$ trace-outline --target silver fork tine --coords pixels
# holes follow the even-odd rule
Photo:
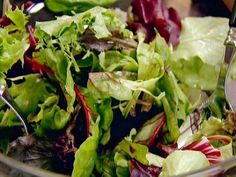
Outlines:
[[[4,102],[12,109],[17,116],[21,122],[25,130],[26,135],[28,136],[28,131],[27,124],[25,120],[22,115],[21,111],[13,99],[7,91],[4,85],[0,84],[0,97],[3,101]]]

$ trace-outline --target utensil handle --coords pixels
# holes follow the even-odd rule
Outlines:
[[[234,4],[233,5],[231,17],[229,21],[229,26],[232,27],[236,27],[236,0],[234,0]]]
[[[25,130],[26,135],[28,136],[29,132],[28,134],[28,124],[26,119],[24,119],[24,117],[20,109],[11,96],[7,91],[5,87],[1,84],[0,85],[0,99],[8,105],[11,109],[17,116],[18,118],[21,122]]]

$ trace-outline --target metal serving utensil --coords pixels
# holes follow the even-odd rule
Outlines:
[[[227,37],[225,41],[225,54],[223,63],[222,63],[218,79],[218,82],[215,90],[212,94],[212,96],[208,98],[202,103],[201,107],[203,107],[208,104],[211,98],[217,91],[218,90],[222,90],[224,89],[226,99],[232,110],[232,111],[236,112],[236,0],[234,2],[234,3],[231,17],[229,21],[229,26],[230,28]],[[194,119],[194,115],[190,115],[185,123],[180,129],[181,134],[177,142],[178,148],[182,148],[183,146],[186,142],[188,138],[197,132],[200,127],[201,121],[200,119]],[[195,117],[199,117],[198,115]]]
[[[41,10],[45,7],[44,2],[43,0],[35,0],[26,10],[25,8],[25,12],[29,14],[34,14],[40,11]],[[3,3],[2,16],[4,16],[6,11],[10,4],[10,1],[8,0],[3,0]]]
[[[236,112],[236,1],[234,1],[233,10],[232,8],[232,13],[231,17],[229,21],[229,27],[230,27],[227,38],[226,37],[225,46],[226,46],[224,62],[225,62],[227,69],[227,73],[225,79],[224,88],[225,86],[225,95],[229,105],[232,110],[232,111]]]
[[[26,11],[28,14],[33,14],[38,12],[42,9],[43,9],[45,5],[44,4],[43,0],[35,0],[30,7],[27,8]]]
[[[8,105],[14,112],[17,116],[18,118],[21,122],[25,130],[26,135],[28,136],[29,132],[28,134],[27,121],[28,120],[25,120],[23,115],[17,104],[15,102],[13,98],[11,97],[6,88],[3,84],[0,84],[0,99]]]

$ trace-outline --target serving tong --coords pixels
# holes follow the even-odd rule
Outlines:
[[[11,96],[7,90],[7,88],[2,84],[0,84],[0,99],[10,107],[14,112],[17,116],[18,118],[21,122],[25,131],[25,133],[28,137],[29,132],[28,134],[28,126],[27,121],[24,117],[22,112]]]
[[[30,6],[26,9],[25,10],[26,13],[29,14],[34,14],[38,12],[45,7],[44,2],[44,0],[34,0]],[[3,4],[2,15],[3,17],[7,9],[10,4],[10,0],[3,0]]]
[[[233,112],[236,112],[236,0],[234,2],[234,3],[231,17],[229,21],[229,26],[230,28],[227,37],[225,41],[225,47],[226,45],[225,53],[224,62],[226,66],[226,71],[227,71],[224,82],[224,88],[226,100],[227,100],[230,107]]]
[[[229,20],[229,30],[224,44],[225,46],[225,52],[224,59],[222,63],[218,79],[216,90],[213,92],[217,92],[217,89],[224,89],[225,98],[229,105],[232,112],[236,112],[236,0],[234,0],[231,17]],[[181,149],[184,145],[189,137],[197,132],[199,127],[200,127],[201,121],[200,119],[191,121],[192,117],[190,115],[187,119],[187,120],[183,126],[180,129],[181,134],[177,142],[178,148]],[[203,102],[204,105],[209,102],[210,98]]]
[[[17,117],[20,121],[25,131],[25,133],[28,137],[29,133],[29,129],[27,121],[18,105],[16,103],[9,93],[6,86],[4,84],[0,84],[0,99],[9,106],[11,110],[15,113]],[[42,9],[43,7],[44,9],[44,4],[43,0],[36,0],[26,9],[26,13],[31,14],[36,13]],[[3,14],[1,15],[4,15],[7,9],[10,4],[10,1],[8,0],[3,0],[3,8],[2,10]]]

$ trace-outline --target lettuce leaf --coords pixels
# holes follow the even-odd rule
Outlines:
[[[134,90],[135,91],[143,91],[143,92],[148,94],[158,101],[159,100],[164,96],[161,92],[158,96],[154,92],[155,88],[155,84],[159,78],[150,79],[146,81],[130,80],[126,76],[127,73],[125,72],[110,73],[106,72],[102,72],[100,73],[90,73],[89,76],[89,80],[96,89],[102,93],[109,96],[121,101],[130,100],[132,99]]]
[[[138,69],[138,65],[136,61],[133,58],[121,53],[122,52],[116,51],[106,51],[108,52],[103,52],[99,54],[99,60],[100,66],[104,69],[102,70],[110,72],[119,70],[121,71],[125,71],[136,72]]]
[[[144,43],[143,39],[144,40],[142,35],[139,35],[139,43],[137,49],[136,55],[138,62],[138,76],[137,80],[141,82],[149,81],[151,80],[155,80],[155,78],[157,82],[163,75],[164,73],[164,64],[162,56],[157,53],[156,50],[156,42],[155,40],[149,44]],[[137,90],[133,92],[132,99],[129,100],[129,101],[123,112],[124,117],[127,117],[132,107],[135,107],[135,105],[141,93],[141,90]],[[146,93],[145,93],[143,97],[144,101],[150,99],[150,94]],[[145,106],[143,106],[143,111],[145,108]]]
[[[13,65],[14,64],[19,60],[23,61],[23,57],[25,52],[28,48],[29,46],[27,37],[24,35],[22,36],[18,39],[5,28],[0,28],[0,74],[3,73],[7,72]]]
[[[138,47],[137,46],[137,51],[138,69],[138,80],[146,80],[154,78],[159,78],[163,75],[164,71],[164,66],[163,59],[155,50],[155,41],[149,44],[149,45],[145,43],[142,41],[140,41]]]
[[[12,23],[4,28],[0,28],[0,78],[1,82],[3,82],[4,74],[5,73],[20,59],[23,64],[23,56],[26,51],[29,47],[28,40],[25,28],[26,23],[28,22],[28,17],[24,14],[22,10],[21,10],[17,8],[15,10],[9,9],[7,10],[6,15],[11,21]]]
[[[172,58],[169,62],[170,66],[173,71],[177,76],[180,81],[188,85],[203,89],[210,90],[214,89],[216,85],[218,76],[224,53],[224,41],[227,35],[228,29],[228,19],[224,18],[206,17],[189,17],[182,20],[182,25],[183,29],[180,38],[180,43],[175,49],[173,53]]]
[[[42,63],[49,67],[54,71],[56,78],[60,83],[62,88],[65,92],[68,105],[67,108],[68,111],[71,112],[73,111],[73,105],[75,100],[74,83],[74,79],[73,81],[71,70],[70,70],[72,63],[68,57],[66,56],[62,50],[56,50],[49,48],[45,49],[41,49],[36,55],[37,59]]]
[[[97,150],[99,142],[99,124],[100,118],[98,117],[92,128],[92,135],[85,140],[80,146],[75,155],[74,168],[73,167],[72,177],[88,177],[91,175],[97,159],[98,153],[97,155]]]
[[[163,162],[162,173],[161,171],[160,177],[174,176],[177,175],[200,169],[206,167],[210,166],[208,160],[204,154],[198,151],[193,151],[187,150],[181,151],[183,150],[176,150],[167,157]]]
[[[130,175],[129,169],[129,165],[128,161],[122,153],[116,152],[114,158],[114,162],[116,166],[116,173],[117,177],[129,177]]]
[[[12,24],[11,24],[6,27],[8,31],[12,31],[11,32],[18,30],[17,31],[21,33],[21,32],[25,32],[25,27],[28,21],[28,19],[29,17],[24,14],[22,9],[21,11],[17,6],[16,9],[12,10],[11,8],[8,9],[6,13],[6,16],[11,20]]]
[[[58,35],[62,30],[71,25],[72,21],[73,22],[77,25],[77,32],[78,34],[82,34],[84,33],[86,29],[88,29],[92,30],[97,38],[107,38],[112,37],[111,33],[117,32],[123,36],[127,38],[129,38],[133,36],[132,32],[124,28],[127,26],[121,20],[115,12],[115,11],[107,9],[100,7],[95,7],[85,12],[77,14],[73,16],[64,16],[60,17],[55,20],[44,22],[37,22],[36,25],[37,29],[39,29],[45,32],[49,35],[58,36]]]
[[[64,16],[56,20],[45,22],[40,22],[36,23],[36,28],[35,35],[38,40],[38,46],[37,44],[38,52],[34,52],[34,58],[40,63],[52,69],[55,75],[57,81],[59,81],[62,88],[66,95],[68,106],[67,111],[72,112],[75,99],[75,95],[74,90],[75,79],[81,79],[76,75],[80,73],[80,67],[83,62],[87,56],[85,54],[83,58],[77,57],[83,52],[88,50],[78,41],[85,35],[85,31],[88,30],[92,31],[94,35],[97,39],[104,38],[108,38],[112,37],[112,32],[117,32],[124,38],[130,38],[133,34],[125,28],[125,24],[119,19],[114,11],[110,10],[100,7],[95,7],[83,13],[77,14],[71,17],[67,16]],[[89,62],[94,62],[93,64],[85,63],[94,68],[99,68],[98,63],[93,54],[91,54],[93,59]],[[125,56],[125,60],[131,63],[130,67],[135,69],[136,65],[135,61],[131,58]],[[101,53],[101,64],[105,69],[107,66],[107,59],[103,58]],[[123,57],[122,55],[119,59]]]
[[[47,8],[53,12],[57,13],[60,12],[72,11],[81,12],[89,9],[95,6],[108,6],[116,2],[118,0],[72,0],[45,0],[45,4]]]
[[[50,94],[47,90],[53,90],[53,88],[36,74],[29,74],[31,75],[26,75],[22,77],[17,78],[13,79],[18,82],[23,80],[23,82],[21,83],[15,84],[17,83],[12,83],[12,85],[9,89],[10,94],[14,99],[17,104],[22,111],[24,116],[26,117],[30,114],[35,114],[39,103],[44,101]],[[14,112],[8,109],[4,114],[1,123],[2,126],[12,126],[18,123],[19,123]]]
[[[59,98],[57,95],[51,95],[53,96],[49,96],[43,103],[38,105],[40,109],[39,113],[35,116],[31,117],[29,117],[29,122],[33,123],[37,123],[36,126],[35,131],[36,135],[41,136],[48,136],[47,134],[47,130],[59,130],[65,127],[69,120],[70,116],[69,112],[67,112],[58,106]]]

